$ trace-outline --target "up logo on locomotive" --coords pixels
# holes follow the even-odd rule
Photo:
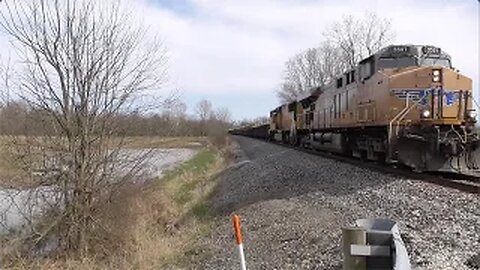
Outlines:
[[[391,89],[391,93],[398,98],[404,100],[406,99],[408,94],[410,100],[417,102],[421,106],[426,106],[431,99],[432,93],[436,97],[438,92],[430,91],[433,89]],[[453,106],[458,100],[459,95],[458,91],[454,90],[443,90],[443,105],[447,107]]]

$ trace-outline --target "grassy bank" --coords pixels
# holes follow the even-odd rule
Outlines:
[[[136,205],[142,213],[139,217],[134,234],[135,238],[134,252],[130,266],[137,269],[161,269],[169,265],[179,267],[189,263],[189,255],[193,252],[191,248],[198,239],[207,235],[212,227],[211,221],[205,218],[208,211],[206,204],[216,184],[215,175],[225,168],[226,162],[221,151],[210,148],[201,151],[191,160],[186,162],[146,189],[143,197]]]

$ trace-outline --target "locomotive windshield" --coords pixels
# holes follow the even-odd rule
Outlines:
[[[430,57],[426,57],[428,58],[424,58],[420,59],[419,64],[419,65],[424,66],[441,66],[449,68],[451,68],[451,66],[450,59],[446,58],[442,58],[438,57],[439,58]]]
[[[378,64],[380,69],[391,68],[402,68],[412,66],[441,66],[451,68],[450,57],[446,54],[442,52],[440,48],[429,46],[390,46],[381,54],[378,60]]]
[[[406,56],[402,57],[381,57],[379,60],[379,67],[384,69],[385,68],[400,68],[412,66],[416,66],[417,65],[417,61],[418,60],[413,57],[409,57]]]

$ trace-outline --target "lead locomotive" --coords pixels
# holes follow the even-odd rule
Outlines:
[[[472,80],[453,68],[450,56],[437,47],[412,45],[389,46],[363,60],[353,69],[349,70],[328,85],[311,89],[308,95],[290,103],[282,105],[270,112],[270,126],[263,134],[270,139],[296,145],[354,156],[372,160],[380,160],[390,163],[401,163],[420,171],[445,171],[461,173],[474,173],[478,168],[474,157],[479,144],[479,137],[474,129],[476,116],[476,112],[473,106],[475,101],[472,95]],[[250,129],[258,134],[261,127]]]

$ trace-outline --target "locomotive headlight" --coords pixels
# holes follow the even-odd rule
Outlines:
[[[423,110],[421,114],[422,118],[429,118],[431,114],[429,110]]]
[[[435,82],[440,82],[441,78],[441,74],[440,70],[433,70],[432,75],[432,81]]]
[[[477,114],[475,110],[468,110],[467,113],[467,117],[471,119],[475,119],[477,116]]]

